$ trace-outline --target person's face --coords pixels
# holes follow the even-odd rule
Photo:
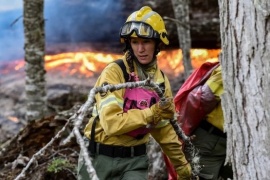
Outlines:
[[[149,64],[153,59],[155,48],[155,40],[153,39],[145,39],[137,37],[133,37],[130,39],[130,43],[135,56],[141,64]]]

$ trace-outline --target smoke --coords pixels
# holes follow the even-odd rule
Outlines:
[[[45,28],[46,44],[53,43],[70,43],[85,42],[89,43],[94,42],[119,42],[119,30],[127,17],[123,13],[123,2],[120,0],[115,1],[107,0],[44,0],[44,10]],[[0,61],[6,61],[18,59],[23,59],[24,55],[24,49],[23,51],[24,42],[22,1],[20,1],[21,4],[16,3],[16,9],[12,9],[10,4],[8,9],[3,8],[3,2],[0,2],[0,27]],[[6,1],[5,6],[9,2],[11,5],[14,1]]]
[[[12,10],[4,11],[0,12],[0,61],[4,60],[5,61],[21,58],[23,54],[23,33],[22,12],[23,14],[22,9],[14,9],[16,10]]]
[[[52,0],[52,3],[47,3],[45,8],[46,30],[47,41],[52,42],[90,42],[119,41],[119,37],[118,32],[125,19],[119,15],[122,10],[122,5],[121,1],[97,0],[81,0],[72,2],[64,0],[58,0],[59,4]]]

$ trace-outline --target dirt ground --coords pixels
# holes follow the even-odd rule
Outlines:
[[[77,111],[86,100],[87,94],[91,87],[87,86],[81,86],[73,81],[59,81],[48,84],[47,100],[48,110],[48,116],[43,119],[34,121],[30,123],[26,123],[24,116],[26,111],[25,105],[24,82],[24,78],[13,78],[14,74],[1,77],[0,90],[0,149],[0,180],[13,180],[22,172],[29,161],[34,156],[30,167],[25,172],[25,177],[20,179],[35,180],[59,180],[63,179],[68,180],[76,179],[76,169],[79,151],[79,146],[73,137],[68,144],[62,145],[62,141],[66,139],[73,129],[73,122],[69,122],[65,130],[58,139],[54,137],[67,122],[69,118]],[[51,146],[47,147],[40,155],[35,154],[54,138],[55,138]],[[70,82],[65,84],[62,82]]]
[[[76,179],[76,169],[79,151],[79,146],[74,137],[66,145],[61,145],[63,140],[69,135],[72,129],[72,123],[70,123],[60,137],[53,140],[53,144],[49,146],[40,154],[37,153],[46,145],[52,140],[59,131],[67,122],[67,118],[56,118],[56,116],[51,116],[29,124],[20,131],[17,136],[14,137],[1,146],[0,157],[0,179],[7,180],[15,179],[23,170],[31,158],[33,158],[33,162],[29,169],[28,168],[23,179],[36,180],[59,180],[63,179],[68,180]]]

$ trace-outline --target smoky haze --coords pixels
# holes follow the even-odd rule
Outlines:
[[[22,16],[22,10],[12,10],[8,11],[0,12],[0,61],[7,61],[9,60],[21,58],[23,55],[23,40],[24,42],[23,33],[22,18],[19,17]]]
[[[123,15],[123,4],[121,0],[90,0],[44,0],[44,10],[45,28],[46,44],[68,43],[73,44],[84,42],[90,43],[101,42],[119,42],[119,30],[125,21],[127,15]],[[8,10],[5,11],[0,10],[0,61],[10,61],[18,59],[23,59],[24,55],[24,51],[23,49],[24,43],[23,20],[23,15],[22,4],[20,9]],[[135,9],[136,7],[131,7]]]

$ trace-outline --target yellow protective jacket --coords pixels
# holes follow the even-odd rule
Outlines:
[[[221,105],[220,97],[223,93],[224,92],[223,88],[222,75],[221,70],[221,66],[220,66],[214,70],[209,78],[206,82],[206,83],[209,87],[211,91],[214,95],[217,101],[219,102],[215,108],[208,114],[207,115],[207,121],[210,123],[214,126],[223,131],[223,127],[224,121],[223,113]]]
[[[131,109],[125,113],[123,111],[123,105],[124,101],[123,97],[126,89],[121,89],[114,91],[95,95],[96,103],[93,110],[92,116],[85,128],[85,136],[90,139],[91,129],[94,117],[98,114],[99,118],[96,125],[95,132],[95,141],[103,144],[125,146],[134,146],[147,143],[149,140],[149,134],[147,134],[141,139],[136,139],[125,134],[137,128],[145,126],[151,122],[152,122],[153,115],[152,111],[148,108],[142,110],[136,109]],[[160,145],[163,151],[169,158],[175,167],[176,171],[183,171],[186,167],[189,171],[187,174],[190,173],[190,165],[188,164],[182,151],[181,144],[173,128],[169,122],[164,120],[153,129],[150,132],[153,137]],[[126,83],[121,68],[115,63],[111,63],[103,70],[94,87],[102,86],[104,83],[113,84]],[[165,81],[165,97],[172,97],[171,87],[166,76],[163,76],[158,68],[154,75],[154,82],[161,83]],[[125,66],[128,67],[125,58],[124,59]],[[134,62],[135,72],[136,74],[136,66]],[[129,70],[127,67],[127,71],[129,74]]]

